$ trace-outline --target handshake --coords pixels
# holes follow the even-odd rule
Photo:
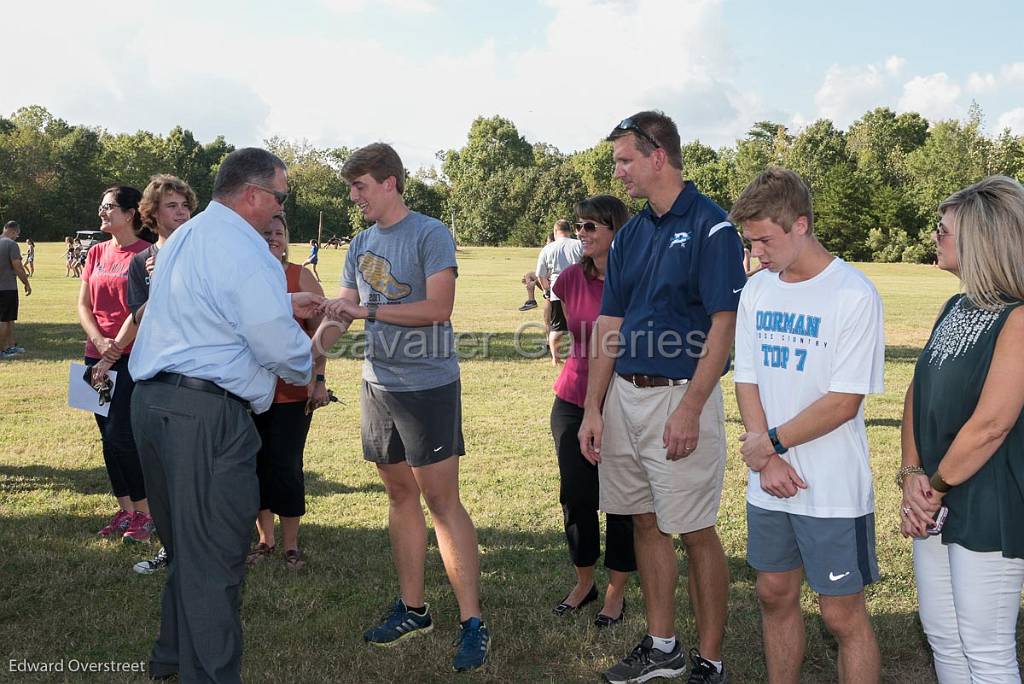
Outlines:
[[[297,292],[291,294],[291,300],[293,313],[296,317],[304,319],[320,316],[333,320],[341,322],[347,326],[355,319],[366,318],[368,312],[366,308],[359,305],[343,299],[328,299],[319,294],[308,292]]]

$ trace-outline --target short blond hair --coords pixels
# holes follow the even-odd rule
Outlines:
[[[729,213],[729,217],[734,223],[741,224],[747,221],[768,219],[777,224],[788,233],[799,216],[807,216],[809,232],[813,233],[813,212],[810,191],[805,182],[793,171],[779,167],[771,167],[754,179],[742,192]]]
[[[143,224],[151,229],[156,230],[156,214],[159,209],[160,203],[167,192],[176,192],[184,196],[189,210],[194,214],[197,210],[197,198],[195,193],[186,182],[175,176],[167,174],[160,174],[152,177],[149,183],[144,190],[139,204],[139,208]]]
[[[938,206],[940,215],[951,208],[954,212],[955,242],[963,291],[973,304],[987,310],[1000,310],[1009,300],[1024,301],[1024,189],[1020,182],[1005,176],[990,176],[953,194]]]

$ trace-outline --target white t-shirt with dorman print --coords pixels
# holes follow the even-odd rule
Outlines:
[[[876,289],[866,276],[837,257],[823,271],[811,279],[796,283],[783,282],[778,274],[765,270],[752,277],[741,293],[736,327],[735,382],[756,384],[769,427],[782,425],[829,392],[869,395],[883,392],[884,350],[883,306]],[[863,403],[856,416],[828,434],[789,449],[781,458],[789,462],[808,486],[790,498],[777,498],[761,489],[759,473],[749,472],[747,502],[760,508],[822,518],[851,518],[866,515],[875,509]]]

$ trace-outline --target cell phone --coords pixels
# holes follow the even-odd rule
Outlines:
[[[940,534],[948,515],[948,507],[942,505],[933,517],[933,523],[926,528],[926,531],[929,536],[934,536]]]

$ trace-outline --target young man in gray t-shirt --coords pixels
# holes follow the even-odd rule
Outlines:
[[[424,562],[427,533],[420,498],[421,491],[433,518],[441,555],[459,605],[461,627],[454,668],[459,671],[475,669],[485,663],[490,635],[481,618],[479,602],[479,556],[475,528],[459,497],[459,457],[465,454],[461,425],[461,387],[451,322],[457,272],[454,241],[442,222],[407,209],[402,196],[405,172],[398,154],[387,144],[375,143],[354,152],[341,169],[353,200],[373,226],[353,238],[346,258],[339,297],[328,302],[328,316],[314,337],[314,352],[323,357],[355,318],[365,320],[366,344],[361,401],[361,433],[364,458],[376,464],[389,496],[389,530],[400,588],[400,597],[382,623],[364,632],[364,640],[377,646],[391,646],[402,639],[431,631],[433,625],[424,596]]]
[[[22,264],[20,249],[15,241],[20,233],[20,227],[16,221],[7,221],[0,237],[0,359],[12,358],[26,350],[15,345],[14,334],[14,323],[17,319],[19,307],[17,285],[18,278],[23,282],[26,297],[31,294],[31,286],[26,272]]]

